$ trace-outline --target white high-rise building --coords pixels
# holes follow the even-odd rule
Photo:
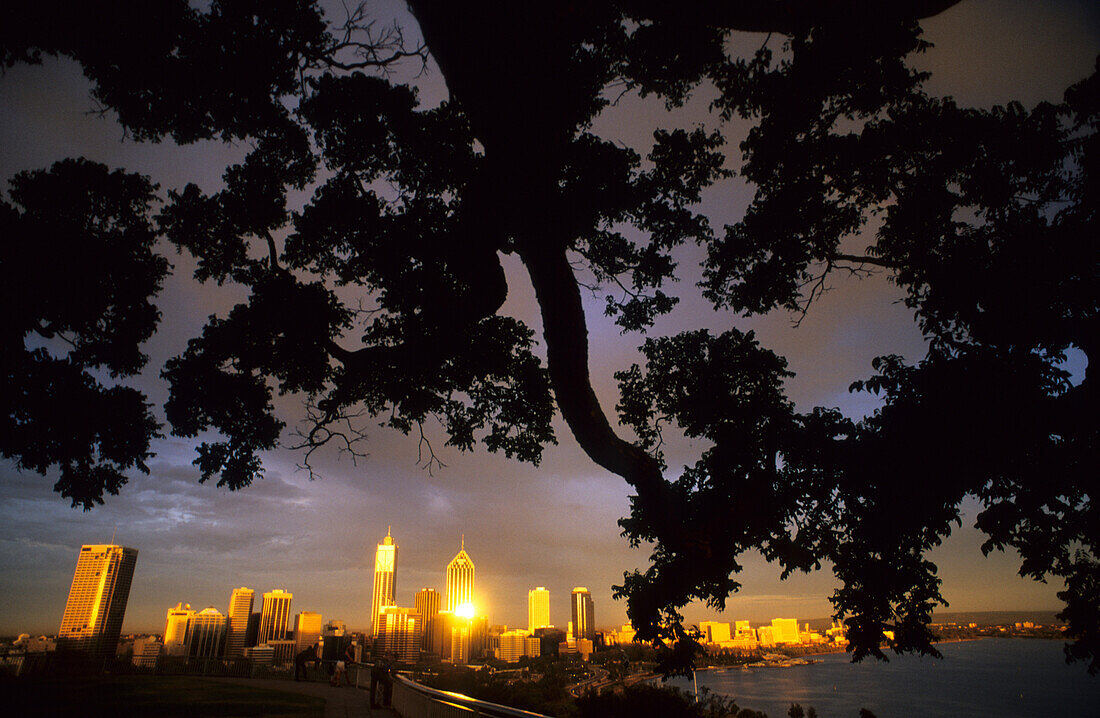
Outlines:
[[[231,594],[228,612],[228,621],[225,656],[229,658],[243,657],[249,619],[253,609],[254,601],[254,590],[246,587],[241,587],[233,590]]]
[[[80,552],[58,635],[58,648],[64,650],[82,650],[98,655],[115,656],[138,553],[137,549],[114,545],[83,545]]]
[[[374,581],[372,598],[370,622],[372,636],[378,636],[378,616],[382,607],[396,604],[396,581],[398,546],[394,541],[388,528],[387,535],[377,547],[375,559]]]
[[[293,594],[280,589],[274,589],[273,591],[263,594],[263,602],[257,644],[262,644],[272,641],[286,640],[290,629],[290,610]]]
[[[549,610],[550,602],[549,591],[543,587],[537,587],[529,591],[528,600],[528,631],[533,632],[537,629],[551,626],[549,618]]]
[[[463,535],[460,551],[448,565],[446,575],[447,592],[445,610],[455,612],[462,606],[472,606],[473,602],[474,578],[475,569],[474,564],[464,548],[464,537]]]

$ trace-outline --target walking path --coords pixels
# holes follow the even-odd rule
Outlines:
[[[399,718],[398,714],[387,708],[370,708],[369,692],[352,686],[332,687],[325,681],[306,681],[298,682],[282,679],[220,678],[211,677],[210,679],[271,690],[302,694],[325,699],[324,718]]]

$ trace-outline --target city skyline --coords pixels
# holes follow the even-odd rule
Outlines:
[[[108,539],[117,525],[120,541],[143,551],[122,631],[160,632],[167,608],[181,601],[222,607],[231,586],[287,586],[298,603],[367,631],[376,529],[393,523],[402,539],[402,585],[395,602],[411,606],[416,589],[440,585],[439,570],[453,555],[453,538],[465,531],[479,561],[475,603],[492,596],[487,612],[502,624],[526,626],[526,593],[537,584],[549,588],[552,620],[564,627],[573,585],[591,588],[601,626],[625,622],[625,606],[610,595],[625,571],[645,564],[646,548],[633,552],[620,537],[616,519],[628,514],[628,489],[622,481],[592,466],[561,423],[554,424],[560,445],[548,450],[538,469],[478,450],[469,455],[435,445],[446,466],[430,472],[418,464],[418,439],[372,427],[367,458],[355,462],[319,452],[317,481],[297,469],[302,456],[281,448],[264,455],[266,478],[237,493],[197,483],[193,440],[167,436],[155,442],[150,476],[134,474],[122,492],[91,512],[74,511],[50,489],[57,477],[18,473],[10,463],[1,464],[0,567],[7,577],[0,589],[0,632],[56,633],[78,545]],[[1018,98],[1028,107],[1043,99],[1057,101],[1063,87],[1089,73],[1100,44],[1095,4],[1073,3],[976,2],[964,4],[926,23],[927,37],[937,45],[921,62],[936,72],[929,90],[983,106]],[[206,189],[218,187],[224,163],[238,160],[241,149],[209,142],[181,149],[123,141],[118,125],[89,115],[88,85],[69,63],[46,58],[41,67],[12,67],[0,84],[0,178],[76,155],[149,174],[165,191],[193,179]],[[923,348],[905,309],[891,304],[879,314],[846,319],[851,309],[891,291],[884,282],[842,286],[827,296],[796,332],[785,315],[749,324],[764,341],[792,359],[791,397],[799,406],[834,405],[855,416],[875,406],[846,392],[849,378],[869,372],[869,358],[888,349],[912,356]],[[939,564],[949,610],[1057,609],[1059,584],[1042,585],[1017,577],[1018,559],[1010,553],[981,558],[981,536],[972,528],[977,506],[964,504],[963,524],[930,558]],[[142,348],[152,356],[144,387],[158,403],[166,394],[158,372],[167,358],[179,353],[209,314],[222,313],[243,296],[231,287],[190,287],[191,259],[169,254],[177,270],[160,302],[169,331]],[[725,616],[768,620],[775,615],[828,617],[834,582],[828,572],[778,582],[779,569],[750,554]],[[611,371],[631,361],[614,326],[602,319],[602,302],[585,304],[591,321],[592,371],[605,408],[616,404]],[[505,310],[539,327],[529,292],[516,282]],[[649,129],[610,119],[614,138],[630,144]],[[429,72],[420,96],[429,103],[443,94]],[[676,470],[689,452],[670,441],[669,466]],[[702,605],[684,609],[689,621],[717,617]],[[622,112],[648,117],[634,97],[626,97]],[[276,397],[277,407],[293,417],[293,400]],[[517,264],[505,258],[510,278],[520,276]],[[684,311],[702,313],[699,305],[684,303]],[[738,201],[726,199],[729,214],[736,213]]]

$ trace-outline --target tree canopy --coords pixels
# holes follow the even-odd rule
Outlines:
[[[164,410],[173,434],[219,436],[197,448],[202,479],[239,489],[262,475],[262,456],[287,433],[272,403],[276,392],[303,396],[311,426],[290,441],[307,453],[334,444],[356,450],[361,416],[377,417],[406,434],[439,417],[450,445],[538,463],[558,411],[588,457],[633,487],[631,514],[619,523],[630,542],[652,542],[649,568],[626,574],[618,591],[641,638],[692,651],[679,610],[694,599],[720,609],[737,586],[738,556],[756,548],[788,574],[831,566],[841,586],[830,600],[847,624],[855,658],[880,655],[884,629],[891,649],[936,654],[927,623],[942,598],[935,565],[925,555],[950,532],[965,496],[980,499],[986,551],[1010,546],[1022,555],[1021,574],[1062,580],[1073,655],[1100,671],[1100,515],[1097,508],[1097,209],[1100,205],[1100,80],[1096,74],[1067,89],[1063,103],[973,109],[928,94],[908,59],[927,48],[919,23],[955,0],[724,2],[495,3],[409,0],[426,44],[409,47],[398,28],[379,28],[359,9],[334,22],[309,0],[126,2],[98,6],[69,2],[21,6],[0,30],[0,60],[5,68],[58,54],[80,62],[98,100],[138,141],[238,140],[250,149],[213,194],[193,184],[161,193],[148,179],[75,158],[16,176],[0,205],[3,380],[0,450],[24,469],[59,472],[58,493],[90,509],[144,467],[159,426],[145,396],[125,383],[147,363],[140,347],[158,328],[155,298],[168,269],[155,246],[161,237],[197,259],[196,281],[245,285],[249,299],[209,323],[162,371],[172,391]],[[918,362],[883,356],[851,387],[882,396],[881,409],[859,421],[826,406],[799,413],[783,391],[788,364],[748,332],[696,330],[644,340],[641,362],[617,373],[621,396],[612,419],[593,392],[577,266],[622,291],[609,295],[607,311],[625,332],[644,332],[674,307],[675,249],[687,243],[705,251],[701,294],[718,309],[745,316],[780,310],[806,313],[831,274],[882,271],[902,290],[929,348]],[[729,174],[725,137],[706,129],[657,131],[647,155],[598,137],[591,124],[622,90],[681,105],[701,83],[715,88],[714,113],[751,122],[737,170],[756,192],[741,220],[721,228],[697,211],[702,191]],[[515,255],[527,270],[541,311],[542,335],[499,311],[509,292],[500,256]],[[387,71],[397,62],[424,62],[431,53],[450,95],[431,109]],[[672,427],[706,447],[678,477],[665,465],[661,431]],[[751,57],[730,54],[726,40],[740,30],[769,34]],[[1090,366],[1077,382],[1064,367],[1068,351],[1083,353]],[[870,237],[862,252],[849,250],[855,237]],[[310,199],[296,208],[287,196],[302,192]]]

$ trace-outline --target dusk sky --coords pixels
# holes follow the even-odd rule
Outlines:
[[[615,522],[628,512],[628,485],[587,459],[560,418],[555,424],[559,445],[548,448],[539,468],[477,450],[469,454],[442,447],[444,433],[436,427],[434,445],[446,466],[429,474],[418,462],[417,440],[369,423],[368,457],[356,460],[327,453],[314,462],[321,477],[313,481],[297,468],[303,456],[285,449],[264,455],[265,478],[238,493],[199,484],[193,441],[167,436],[154,441],[150,475],[134,472],[121,493],[89,513],[74,508],[51,489],[56,477],[18,471],[12,462],[0,462],[0,634],[57,633],[80,544],[117,542],[140,550],[123,631],[162,631],[166,609],[182,601],[199,610],[212,604],[224,613],[233,587],[294,592],[292,611],[311,610],[361,629],[368,627],[374,548],[390,527],[398,546],[397,603],[406,606],[422,586],[444,590],[444,566],[458,552],[461,535],[476,566],[475,603],[493,624],[525,625],[527,590],[542,585],[551,591],[551,622],[565,628],[571,587],[587,586],[593,594],[597,627],[624,623],[626,603],[613,601],[611,586],[622,581],[623,571],[646,565],[647,551],[630,549]],[[934,72],[927,91],[983,107],[1016,99],[1029,107],[1042,100],[1059,101],[1065,87],[1089,74],[1100,51],[1100,5],[1093,1],[968,0],[923,25],[934,47],[917,65]],[[797,329],[786,313],[753,320],[715,311],[696,295],[698,249],[681,251],[680,306],[649,333],[652,337],[694,327],[755,329],[762,344],[786,357],[796,375],[787,385],[798,410],[835,405],[853,417],[875,409],[868,397],[846,392],[851,381],[869,375],[871,358],[893,352],[918,360],[924,344],[898,290],[880,277],[862,281],[837,279]],[[210,142],[185,147],[134,143],[112,119],[95,114],[89,84],[72,61],[48,59],[39,67],[16,66],[0,78],[0,177],[5,181],[19,170],[43,168],[62,158],[80,156],[147,175],[165,192],[193,180],[208,192],[219,190],[225,165],[243,158],[246,148]],[[1059,609],[1058,585],[1019,579],[1016,554],[980,555],[981,535],[971,527],[979,505],[968,501],[963,505],[963,524],[931,558],[938,563],[949,610]],[[151,398],[162,423],[167,386],[158,376],[165,361],[181,352],[211,314],[222,313],[245,296],[241,288],[198,285],[191,277],[193,262],[164,243],[160,250],[175,267],[160,296],[161,330],[145,348],[152,360],[137,385]],[[828,617],[835,582],[829,570],[778,581],[779,569],[753,554],[744,558],[743,586],[720,618],[700,604],[685,611],[688,621]],[[641,149],[656,126],[718,126],[706,110],[710,97],[704,87],[684,110],[668,116],[660,101],[625,97],[598,120],[598,133]],[[603,299],[593,296],[588,307],[593,381],[605,409],[612,414],[618,396],[611,374],[635,361],[643,336],[624,334],[602,315]],[[738,219],[752,196],[736,177],[707,190],[703,209],[715,227]],[[540,329],[533,292],[517,259],[504,257],[511,289],[505,311]],[[427,106],[439,101],[447,91],[432,66],[416,83]],[[667,453],[671,477],[695,457],[700,447],[673,440]],[[399,2],[372,3],[377,17],[399,17],[410,39],[417,27]],[[736,169],[742,124],[726,126],[730,167]],[[281,397],[279,404],[290,428],[301,414],[300,397]],[[732,49],[756,49],[763,38],[746,34],[733,39]]]

